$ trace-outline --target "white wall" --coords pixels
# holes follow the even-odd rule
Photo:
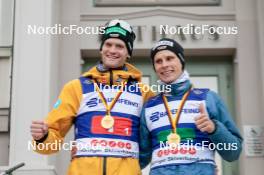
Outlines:
[[[236,59],[237,57],[236,72],[236,96],[238,117],[239,125],[242,129],[243,125],[264,125],[263,120],[263,95],[261,99],[261,95],[263,94],[263,88],[261,80],[261,73],[263,70],[263,64],[262,60],[264,55],[260,55],[260,50],[263,50],[263,46],[261,49],[259,43],[259,38],[263,40],[263,35],[259,35],[258,31],[258,27],[259,23],[257,16],[258,16],[258,8],[256,0],[249,1],[245,0],[237,0],[236,3],[237,25],[239,26],[239,34],[237,40],[237,52]],[[244,150],[240,160],[240,172],[242,175],[246,175],[254,173],[254,175],[262,175],[263,171],[264,157],[246,157]]]
[[[261,102],[262,106],[264,103],[264,58],[263,60],[264,54],[264,20],[264,10],[263,12],[264,6],[264,1],[262,0],[257,0],[257,19],[258,23],[257,21],[258,30],[257,28],[258,34],[258,38],[259,46],[258,44],[259,54],[259,67],[261,79],[260,83],[261,82],[262,82],[261,87],[262,92],[260,92]],[[264,126],[264,119],[262,116],[262,123]],[[263,113],[264,111],[264,109],[262,108],[260,109],[262,110],[261,113]]]
[[[52,99],[52,95],[56,93],[57,81],[58,74],[57,70],[58,66],[58,48],[57,39],[49,35],[31,35],[27,33],[27,25],[38,25],[51,26],[55,18],[54,13],[57,9],[52,8],[60,1],[44,0],[21,0],[16,1],[15,26],[13,76],[12,100],[10,142],[9,166],[22,162],[26,163],[25,167],[19,170],[17,174],[25,174],[29,175],[42,174],[55,174],[55,170],[54,166],[49,166],[49,158],[46,156],[42,156],[28,149],[28,144],[31,140],[30,131],[30,124],[32,120],[43,119],[50,109]]]

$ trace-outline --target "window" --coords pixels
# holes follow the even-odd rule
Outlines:
[[[11,61],[10,57],[1,57],[0,55],[0,100],[0,132],[8,132],[8,121],[10,101],[10,79],[11,65]]]
[[[14,4],[14,0],[0,0],[0,47],[7,46],[11,46],[12,44],[13,25],[13,18]]]

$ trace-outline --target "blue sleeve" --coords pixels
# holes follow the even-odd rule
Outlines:
[[[219,145],[220,149],[217,149],[217,152],[220,154],[223,159],[230,162],[238,159],[242,150],[242,142],[243,140],[240,134],[238,129],[235,124],[226,106],[221,98],[214,92],[213,91],[209,91],[207,95],[206,102],[207,110],[211,119],[214,121],[216,128],[214,132],[208,135],[210,139],[215,145]],[[222,149],[223,148],[224,148],[223,144],[225,144],[227,148],[229,147],[230,149]]]
[[[150,163],[152,155],[151,138],[150,133],[147,127],[146,123],[145,112],[144,107],[141,113],[140,120],[140,132],[139,149],[140,151],[139,156],[140,166],[142,170],[144,168]]]

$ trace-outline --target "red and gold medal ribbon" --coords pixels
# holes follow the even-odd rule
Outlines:
[[[110,115],[110,112],[114,106],[118,99],[121,95],[125,86],[127,83],[126,81],[122,83],[122,85],[116,96],[114,98],[110,104],[111,105],[108,105],[104,95],[101,91],[99,87],[98,86],[97,82],[94,79],[93,81],[95,85],[97,93],[98,91],[99,97],[102,101],[106,109],[106,115]]]
[[[186,101],[191,91],[192,87],[192,85],[189,89],[184,95],[181,101],[177,111],[175,119],[174,120],[171,112],[171,111],[169,107],[168,101],[165,95],[163,93],[162,97],[164,104],[165,107],[169,118],[170,123],[172,127],[172,133],[177,133],[177,125],[179,121],[181,113],[181,112]]]

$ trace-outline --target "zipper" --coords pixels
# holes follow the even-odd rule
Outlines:
[[[107,174],[106,170],[107,166],[107,157],[103,157],[103,175],[106,175]]]
[[[103,157],[103,175],[106,175],[107,174],[106,170],[107,166],[107,157]],[[113,73],[111,69],[110,70],[110,81],[109,82],[111,87],[113,84]]]
[[[110,81],[110,86],[114,85],[113,84],[113,73],[111,69],[110,70],[110,79],[109,83]]]

